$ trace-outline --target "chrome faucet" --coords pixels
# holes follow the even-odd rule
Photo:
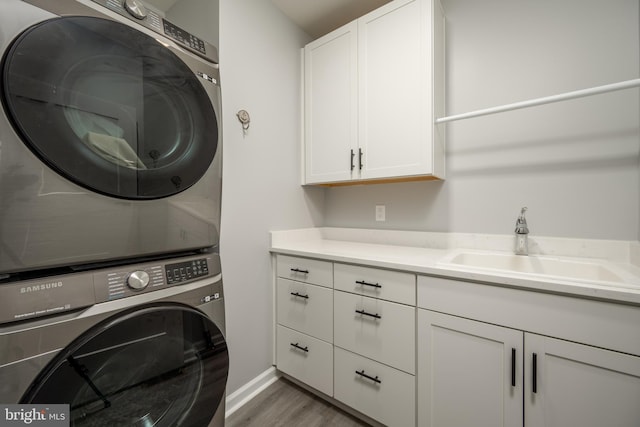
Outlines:
[[[527,207],[523,207],[520,214],[517,219],[515,231],[516,237],[515,255],[528,255],[528,237],[529,231],[526,220],[525,215],[526,210],[527,212]]]

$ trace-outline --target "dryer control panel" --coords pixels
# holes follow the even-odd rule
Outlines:
[[[165,266],[166,277],[168,284],[174,284],[201,277],[206,276],[209,274],[208,266],[206,258],[201,258],[179,263],[169,264]]]
[[[148,8],[142,0],[92,0],[93,2],[101,5],[117,13],[122,16],[131,20],[171,39],[201,57],[213,63],[218,63],[218,55],[217,48],[206,41],[196,36],[168,21],[158,12],[149,7]]]

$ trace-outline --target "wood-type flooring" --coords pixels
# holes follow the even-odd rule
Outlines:
[[[226,419],[225,427],[324,427],[328,426],[347,427],[369,426],[367,424],[287,380],[281,377],[280,379],[256,396]]]

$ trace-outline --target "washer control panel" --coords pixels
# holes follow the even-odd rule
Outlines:
[[[59,314],[93,305],[171,288],[190,287],[189,283],[201,281],[212,287],[205,290],[200,302],[204,303],[223,298],[220,257],[218,253],[207,253],[155,261],[91,269],[64,274],[52,275],[24,280],[2,282],[0,286],[0,324]],[[175,294],[180,292],[177,288]]]
[[[93,278],[97,302],[103,302],[127,297],[180,285],[215,275],[220,274],[220,262],[217,254],[186,257],[160,262],[121,266],[104,270],[100,270],[93,273]]]
[[[165,269],[167,283],[171,285],[187,281],[193,279],[209,275],[208,265],[206,257],[200,259],[196,259],[189,261],[171,264],[166,264]]]

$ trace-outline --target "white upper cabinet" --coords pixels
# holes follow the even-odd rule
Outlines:
[[[305,99],[304,138],[307,143],[305,147],[305,167],[307,183],[318,183],[351,180],[355,165],[354,161],[358,147],[357,134],[357,22],[352,22],[315,41],[305,47]]]
[[[422,47],[430,46],[431,32],[425,16],[428,12],[420,10],[427,5],[419,0],[399,3],[394,3],[370,13],[358,21],[359,104],[359,140],[363,153],[363,165],[361,179],[382,178],[430,173],[432,169],[431,129],[433,125],[430,84],[432,77],[429,52]]]
[[[396,0],[305,46],[305,108],[304,122],[305,184],[356,183],[371,180],[404,180],[444,178],[444,138],[434,124],[434,115],[444,113],[444,16],[438,0]]]

